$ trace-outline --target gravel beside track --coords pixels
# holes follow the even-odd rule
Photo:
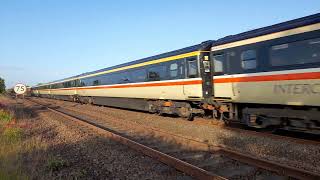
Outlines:
[[[59,112],[65,113],[69,116],[76,117],[76,122],[82,124],[78,120],[94,123],[94,129],[101,130],[96,128],[96,125],[100,127],[107,128],[107,131],[115,132],[135,141],[139,143],[139,142],[151,148],[171,156],[169,159],[165,157],[160,158],[161,154],[147,153],[156,159],[168,160],[162,161],[168,163],[188,174],[192,171],[192,175],[200,179],[205,178],[226,179],[263,179],[267,178],[276,179],[285,179],[285,176],[267,171],[258,167],[253,162],[251,165],[232,159],[228,156],[234,156],[234,154],[223,155],[224,153],[217,149],[213,149],[209,152],[206,150],[208,146],[204,143],[195,142],[181,137],[172,136],[171,134],[164,133],[144,128],[140,125],[127,122],[124,124],[116,120],[111,120],[107,121],[103,120],[98,120],[87,114],[81,113],[68,109],[49,105],[51,110],[55,109]],[[289,173],[285,167],[281,172],[282,167],[273,170],[286,174],[290,174],[294,177],[308,177],[312,179],[318,177],[317,175],[297,174]],[[197,166],[192,168],[186,164],[182,165],[180,161],[172,161],[172,158],[177,158],[187,163]],[[142,145],[137,150],[142,150],[143,153],[150,152],[149,150],[143,148]],[[121,143],[128,142],[122,138]],[[135,148],[129,143],[129,147]],[[267,167],[273,167],[270,163]],[[116,138],[114,139],[117,141],[120,139]],[[84,123],[86,127],[88,123]],[[180,167],[184,165],[184,169]]]
[[[77,123],[73,123],[65,117],[49,111],[42,107],[26,101],[21,101],[24,108],[26,108],[36,116],[37,121],[31,122],[33,127],[27,133],[28,136],[35,136],[40,134],[42,140],[48,143],[48,147],[46,152],[32,152],[40,155],[32,156],[39,158],[42,165],[38,163],[39,169],[35,172],[29,172],[33,179],[192,179],[192,178],[170,167],[141,154],[121,144],[115,142],[98,133],[91,129],[84,127],[80,127]],[[45,163],[52,157],[63,160],[64,165],[55,171],[47,171]],[[10,100],[7,101],[9,105],[17,102]],[[26,158],[26,162],[31,162],[36,160]]]
[[[286,138],[282,139],[274,139],[267,137],[255,136],[255,135],[238,132],[214,126],[202,125],[191,122],[185,121],[180,118],[168,117],[164,117],[148,113],[111,108],[88,105],[83,105],[71,102],[52,100],[53,99],[35,98],[33,99],[43,103],[48,103],[77,111],[80,113],[89,114],[99,119],[103,119],[107,121],[109,119],[115,119],[124,123],[130,121],[152,127],[162,129],[169,132],[185,136],[207,142],[211,144],[229,148],[264,159],[311,171],[316,173],[320,173],[320,145],[303,144],[287,140]]]

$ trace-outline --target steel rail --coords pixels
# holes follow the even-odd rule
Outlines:
[[[190,146],[197,147],[197,149],[201,149],[205,150],[209,152],[215,153],[219,152],[235,160],[264,169],[283,175],[300,179],[320,179],[320,175],[312,172],[288,166],[265,160],[237,152],[227,148],[218,146],[214,146],[199,140],[196,140],[179,135],[174,134],[155,128],[147,127],[151,130],[167,136],[171,136],[178,141],[183,144]],[[99,128],[112,133],[111,137],[117,137],[114,139],[133,148],[166,164],[174,167],[179,170],[188,174],[194,177],[202,179],[206,179],[210,176],[211,179],[226,179],[219,176],[211,173],[188,163],[175,158],[141,144],[124,137],[101,125],[95,123],[80,116],[72,114],[60,109],[54,109],[42,104],[29,99],[31,101],[35,103],[46,107],[50,110],[58,113],[62,115],[74,118],[80,122],[88,124],[95,127],[95,128]],[[209,176],[199,175],[204,172],[207,172]],[[145,147],[151,149],[143,152]],[[133,143],[136,143],[144,147],[137,146]],[[160,155],[155,155],[155,152],[162,154]],[[176,165],[182,163],[187,163],[183,165]],[[127,139],[123,142],[122,138]],[[193,168],[198,170],[190,170]]]
[[[122,136],[103,126],[94,123],[75,115],[65,112],[51,108],[42,104],[29,99],[33,103],[43,106],[52,112],[53,112],[71,120],[80,124],[91,128],[103,134],[109,138],[120,143],[125,145],[150,157],[163,163],[173,167],[178,170],[183,172],[193,177],[198,179],[209,180],[226,180],[226,178],[220,176],[207,171],[203,169],[181,160],[156,150],[134,141]]]

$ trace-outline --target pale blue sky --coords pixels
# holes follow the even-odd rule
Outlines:
[[[206,40],[211,40],[253,29],[320,12],[320,0],[269,0],[265,1],[253,0],[242,1],[234,0],[226,0],[222,1],[206,0],[199,1],[193,0],[160,0],[156,1],[140,0],[131,1],[120,0],[114,1],[100,0],[0,0],[0,76],[6,79],[7,86],[11,87],[18,82],[34,85],[40,82],[47,82],[86,72],[95,70],[176,49],[199,43]]]

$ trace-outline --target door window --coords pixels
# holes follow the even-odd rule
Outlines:
[[[191,57],[193,58],[187,58],[188,75],[189,78],[194,78],[198,77],[198,63],[196,57]]]
[[[213,56],[214,71],[214,75],[219,75],[224,74],[225,64],[225,56],[222,54],[218,54]]]

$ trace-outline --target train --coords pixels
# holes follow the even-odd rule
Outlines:
[[[320,13],[308,16],[218,39],[205,41],[199,44],[122,64],[32,87],[32,94],[36,96],[115,107],[145,111],[153,113],[176,115],[191,120],[196,116],[205,116],[216,120],[228,122],[238,122],[253,128],[264,128],[273,127],[318,134],[320,133]]]

